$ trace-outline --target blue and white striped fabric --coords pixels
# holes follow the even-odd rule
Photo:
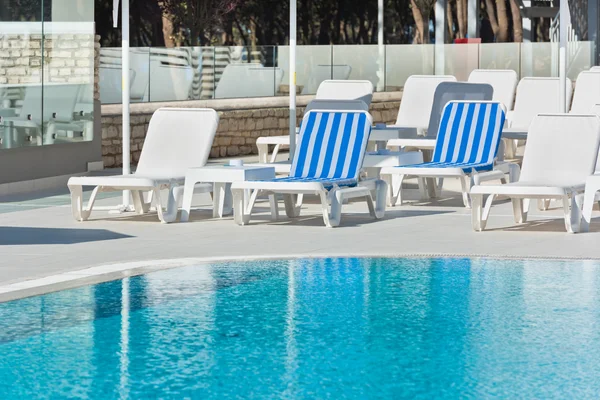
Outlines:
[[[491,170],[498,151],[505,119],[505,111],[500,102],[468,102],[452,101],[447,104],[443,111],[432,161],[416,165],[405,166],[409,168],[462,168],[466,172]]]
[[[351,111],[347,112],[337,111],[310,111],[303,120],[289,177],[276,179],[277,182],[321,182],[326,187],[337,186],[352,186],[357,184],[359,175],[371,129],[371,123],[367,112]]]

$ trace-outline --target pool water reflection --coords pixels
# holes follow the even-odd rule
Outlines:
[[[0,304],[0,397],[6,399],[38,396],[104,398],[221,398],[228,397],[325,398],[560,397],[594,397],[600,390],[600,326],[600,264],[592,262],[520,261],[469,259],[356,259],[332,259],[220,263],[181,268],[8,303]]]

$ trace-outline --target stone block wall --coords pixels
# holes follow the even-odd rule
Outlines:
[[[95,98],[99,98],[98,83],[98,70],[94,60],[99,58],[95,55],[99,50],[99,41],[100,37],[93,34],[55,34],[51,35],[31,34],[4,34],[0,32],[0,84],[23,84],[60,83],[95,84],[94,92]]]
[[[219,112],[220,119],[218,131],[210,154],[211,158],[244,156],[257,153],[256,138],[263,136],[275,136],[288,134],[288,109],[281,107],[275,108],[262,108],[239,110],[227,110]],[[120,115],[107,115],[103,111],[102,122],[102,153],[105,168],[122,167],[122,131],[121,127],[122,119]],[[134,166],[138,162],[151,116],[151,112],[137,113],[132,109],[131,124],[131,159]],[[372,103],[370,111],[375,123],[383,123],[390,124],[396,121],[400,100],[392,100]],[[299,106],[298,111],[299,116],[297,123],[300,122],[304,108]],[[259,105],[260,99],[256,99]]]

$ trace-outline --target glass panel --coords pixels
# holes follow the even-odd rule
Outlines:
[[[500,69],[502,70],[509,69],[516,71],[519,76],[520,74],[520,43],[486,43],[480,45],[480,60],[479,69]]]
[[[377,45],[337,45],[333,47],[333,79],[368,80],[372,82],[375,88],[382,90],[385,84],[385,80],[381,73],[380,68],[385,62],[385,54],[380,58],[379,49]]]
[[[408,77],[412,75],[434,75],[434,45],[388,45],[386,48],[386,68],[385,79],[387,91],[397,91],[403,88]]]
[[[534,43],[521,43],[521,77],[558,77],[559,55],[559,43],[545,43],[538,42]]]
[[[29,1],[26,7],[17,0],[3,1],[0,13],[0,148],[7,149],[28,146],[41,145],[43,132],[42,103],[42,1]]]
[[[446,44],[444,47],[444,75],[454,75],[458,81],[466,81],[473,70],[478,68],[479,64],[479,44]]]
[[[193,97],[192,88],[194,85],[199,88],[201,67],[200,66],[201,48],[197,47],[165,48],[154,47],[150,49],[150,92],[149,101],[153,102],[180,101],[188,100]],[[197,91],[198,99],[201,94]]]
[[[275,96],[280,90],[280,86],[283,81],[283,69],[274,66],[274,46],[264,46],[252,48],[241,46],[234,46],[230,47],[215,47],[215,98],[238,98]]]
[[[594,65],[593,61],[594,53],[594,42],[584,41],[578,42],[569,42],[568,51],[568,61],[567,77],[573,81],[575,81],[580,72],[588,70]]]
[[[305,95],[315,94],[319,85],[323,80],[332,79],[333,74],[332,67],[332,47],[327,45],[321,46],[297,46],[296,55],[296,75],[297,93]],[[280,94],[289,94],[289,46],[279,46],[277,53],[277,65],[284,71]],[[343,76],[340,71],[337,71],[336,76]]]
[[[122,104],[122,81],[121,77],[122,53],[121,48],[107,48],[100,49],[99,79],[100,85],[100,99],[102,104]],[[130,102],[148,102],[150,81],[150,71],[149,64],[150,48],[144,47],[142,48],[130,48]]]
[[[49,19],[44,21],[44,56],[43,65],[44,71],[43,106],[44,144],[67,143],[93,140],[94,82],[94,56],[95,52],[94,0],[44,0],[51,3],[51,14]]]

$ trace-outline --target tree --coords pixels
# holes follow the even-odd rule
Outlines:
[[[413,15],[415,23],[416,33],[414,42],[416,43],[425,44],[430,42],[429,37],[429,23],[431,11],[435,0],[411,0],[411,8]]]
[[[522,19],[519,6],[516,0],[510,0],[510,4],[512,16],[513,28],[513,42],[523,42],[523,32]]]
[[[233,11],[241,0],[189,0],[185,1],[177,0],[162,0],[160,6],[165,14],[171,18],[174,25],[189,32],[187,35],[187,42],[193,46],[211,44],[212,38],[215,30],[219,25],[223,16]]]

